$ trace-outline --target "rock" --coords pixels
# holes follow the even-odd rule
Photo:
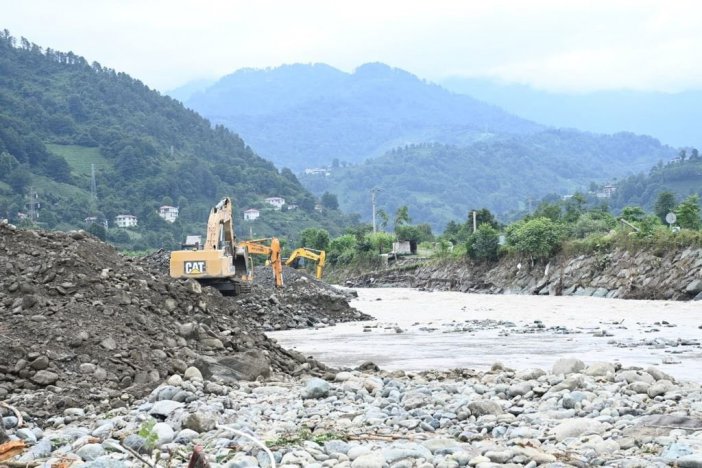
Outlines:
[[[652,384],[655,380],[651,375],[643,371],[637,370],[626,370],[618,372],[615,376],[615,382],[624,382],[628,383],[637,382],[642,382]]]
[[[36,444],[32,446],[25,452],[21,455],[17,461],[21,463],[25,463],[37,460],[47,458],[51,454],[52,450],[52,445],[51,440],[47,437],[42,437]]]
[[[45,386],[50,385],[56,383],[59,377],[56,373],[50,371],[44,370],[39,370],[35,375],[30,378],[36,384]]]
[[[259,377],[266,377],[270,376],[270,360],[261,350],[253,349],[245,352],[233,354],[220,358],[213,358],[206,356],[200,356],[194,364],[201,372],[204,378],[209,379],[215,376],[220,379],[225,383],[234,383],[240,381],[251,381],[255,380]]]
[[[28,364],[34,369],[37,370],[43,370],[48,368],[49,366],[49,358],[46,356],[40,356]]]
[[[91,461],[105,455],[105,450],[101,444],[87,444],[77,449],[76,453],[82,460],[87,461]]]
[[[131,449],[139,453],[145,454],[149,452],[150,448],[145,438],[142,437],[136,434],[129,434],[122,442],[122,444]]]
[[[383,457],[388,464],[392,464],[400,460],[408,458],[412,459],[421,458],[428,460],[432,460],[432,454],[430,450],[420,444],[414,443],[408,443],[404,444],[394,444],[389,447],[384,448],[382,451]]]
[[[562,374],[566,375],[579,372],[585,368],[584,364],[581,360],[572,358],[562,358],[555,362],[552,368],[552,374],[558,375]]]
[[[152,431],[157,437],[155,444],[158,447],[169,443],[173,441],[175,437],[175,433],[172,427],[168,424],[164,422],[159,422],[154,425]]]
[[[646,372],[650,375],[657,381],[662,380],[666,380],[671,382],[675,382],[674,378],[668,374],[655,367],[651,366],[646,369]]]
[[[217,424],[217,416],[213,414],[197,411],[189,414],[185,417],[182,424],[184,428],[190,429],[199,433],[207,432],[213,430]]]
[[[532,369],[527,369],[519,371],[515,374],[515,378],[523,380],[536,380],[540,377],[547,374],[544,370],[539,368],[530,368]]]
[[[190,443],[200,435],[196,431],[189,429],[182,429],[175,437],[174,442],[182,445],[186,445]]]
[[[702,452],[683,456],[676,460],[677,467],[682,468],[702,468]]]
[[[489,400],[477,400],[469,403],[468,408],[474,416],[494,415],[503,414],[504,412],[501,405],[495,401]]]
[[[189,367],[185,370],[184,375],[185,380],[198,380],[202,381],[203,379],[203,375],[200,370],[199,368],[191,366],[192,367]]]
[[[100,343],[101,346],[108,351],[115,350],[117,346],[116,342],[112,337],[108,337],[103,340]]]
[[[329,383],[324,380],[317,378],[310,378],[306,383],[305,388],[302,393],[302,399],[313,399],[324,398],[328,396],[330,391],[330,387]]]
[[[35,434],[31,430],[27,428],[21,428],[16,431],[15,434],[18,438],[26,442],[30,445],[37,443],[37,438]]]
[[[649,397],[653,398],[659,395],[663,395],[669,391],[674,389],[677,387],[673,383],[667,380],[659,380],[654,383],[647,388],[647,393]]]
[[[454,453],[462,450],[462,445],[453,439],[439,438],[433,438],[428,440],[421,443],[424,447],[431,451],[432,454],[437,455],[444,455]]]
[[[381,453],[377,452],[372,452],[362,455],[358,456],[351,464],[351,468],[383,468],[385,465],[385,457]]]
[[[605,429],[603,423],[589,418],[574,418],[565,420],[552,429],[557,440],[560,441],[570,437],[578,437],[585,434],[602,434]]]
[[[700,279],[696,279],[689,283],[685,289],[686,293],[687,293],[691,295],[695,295],[701,292],[702,292],[702,280]]]
[[[175,411],[183,407],[183,403],[178,402],[171,400],[162,400],[154,403],[154,404],[149,411],[150,415],[158,417],[165,419],[171,415]]]
[[[597,377],[610,375],[614,375],[616,371],[615,367],[613,364],[605,362],[597,362],[593,363],[584,369],[582,373],[589,376]]]
[[[347,454],[352,446],[346,442],[339,440],[331,440],[324,443],[324,448],[325,452],[329,455],[335,455],[340,453],[343,454]]]
[[[527,382],[520,382],[522,383],[517,383],[510,386],[507,392],[508,396],[513,397],[518,396],[522,396],[526,394],[531,391],[533,387],[531,383]]]

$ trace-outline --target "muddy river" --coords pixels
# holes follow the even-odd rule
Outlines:
[[[702,382],[702,302],[641,301],[578,297],[467,294],[454,292],[426,292],[409,289],[357,289],[359,298],[351,303],[354,307],[377,318],[373,321],[347,323],[320,329],[295,330],[268,333],[282,345],[312,356],[333,367],[353,367],[365,361],[373,361],[384,369],[420,370],[462,368],[487,369],[496,361],[515,369],[538,367],[549,369],[559,357],[576,357],[588,364],[595,361],[620,362],[626,366],[657,366],[677,378]]]

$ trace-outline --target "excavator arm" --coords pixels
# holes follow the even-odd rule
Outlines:
[[[215,250],[223,248],[223,244],[231,247],[235,245],[235,236],[232,223],[231,206],[231,199],[227,197],[219,202],[216,206],[211,209],[208,221],[205,245],[204,249],[209,250]]]
[[[259,239],[244,241],[240,242],[238,245],[246,250],[249,255],[263,255],[268,257],[274,275],[276,287],[281,288],[283,287],[281,248],[279,239],[275,238],[270,238],[266,239]]]
[[[293,266],[301,257],[316,262],[316,278],[321,279],[325,265],[326,257],[325,251],[303,248],[298,248],[292,252],[292,253],[285,263],[288,266]]]

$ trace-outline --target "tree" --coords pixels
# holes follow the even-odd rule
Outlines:
[[[27,168],[23,166],[19,166],[9,174],[8,182],[10,186],[16,194],[24,194],[32,179],[32,176],[30,172]]]
[[[7,152],[2,152],[0,155],[0,180],[9,180],[9,174],[20,165],[16,158]]]
[[[395,214],[394,225],[396,231],[398,227],[411,222],[411,218],[409,217],[408,208],[406,205],[399,207]]]
[[[105,241],[107,233],[105,227],[100,223],[92,223],[87,227],[87,232],[88,232],[95,236],[99,238],[100,240]]]
[[[485,223],[478,226],[476,232],[471,235],[467,244],[467,253],[472,258],[480,260],[493,260],[497,259],[499,246],[499,232],[489,224]]]
[[[677,205],[677,202],[675,196],[672,192],[668,191],[664,191],[659,193],[655,203],[654,210],[655,214],[658,216],[662,223],[666,223],[665,219],[667,214],[673,211]]]
[[[321,205],[325,208],[331,210],[337,210],[339,206],[338,204],[338,200],[336,195],[328,192],[324,192],[324,193],[321,197]]]
[[[383,231],[386,229],[389,222],[389,217],[385,210],[379,208],[376,212],[376,216],[379,220],[379,226],[381,231]]]
[[[632,222],[637,222],[642,220],[646,217],[646,212],[641,208],[637,206],[627,206],[623,208],[621,213],[621,217],[627,221]]]
[[[558,224],[547,218],[537,218],[526,221],[522,221],[515,223],[508,227],[507,232],[507,242],[514,247],[517,252],[530,256],[532,260],[537,259],[545,259],[554,254],[559,247],[564,236],[565,231],[562,225]]]
[[[366,235],[367,240],[370,244],[372,249],[377,251],[380,254],[391,250],[395,237],[393,234],[382,232],[378,232],[372,233]]]
[[[702,227],[702,221],[700,218],[700,207],[699,202],[700,200],[699,195],[695,194],[690,196],[678,205],[675,211],[677,218],[677,223],[680,227],[689,229],[698,230]]]
[[[318,250],[327,250],[329,245],[330,239],[329,233],[325,230],[320,228],[307,228],[300,232],[300,242],[301,246]]]

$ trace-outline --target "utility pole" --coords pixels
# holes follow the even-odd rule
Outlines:
[[[95,165],[91,163],[91,195],[94,200],[98,199],[97,198],[96,182],[95,173]]]
[[[372,188],[371,191],[372,213],[372,221],[373,233],[376,233],[376,193],[383,190],[379,188]]]
[[[473,233],[475,233],[477,229],[477,211],[473,210],[472,212],[473,222]]]

